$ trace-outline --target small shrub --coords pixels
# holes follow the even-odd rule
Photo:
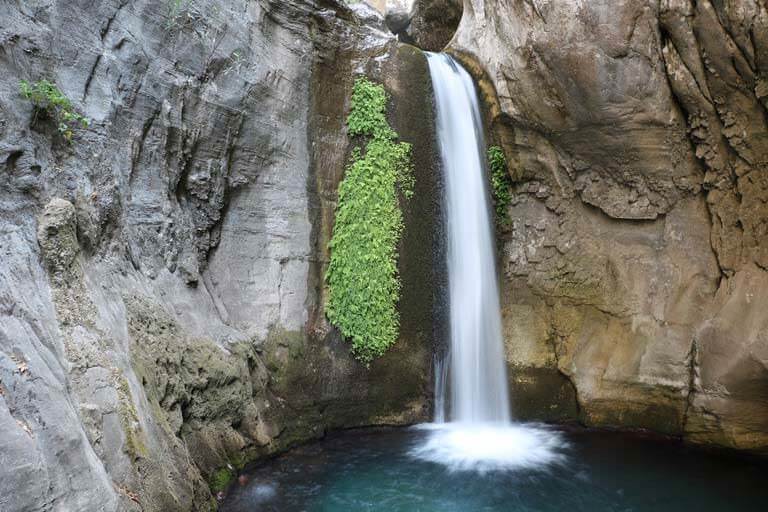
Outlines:
[[[398,188],[405,198],[412,198],[414,182],[410,158],[412,145],[397,141],[398,137],[386,120],[387,95],[382,86],[361,78],[355,82],[347,124],[350,136],[367,138],[364,152],[358,147],[353,150],[350,164],[340,185],[335,224],[330,244],[331,256],[326,278],[329,290],[326,312],[329,319],[352,344],[352,353],[367,366],[376,357],[381,356],[396,340],[399,334],[399,315],[397,308],[401,286],[397,269],[397,246],[403,230],[403,220],[398,198]]]
[[[32,102],[37,112],[44,112],[51,117],[57,125],[57,129],[67,142],[71,142],[75,130],[79,128],[88,128],[89,120],[77,112],[70,101],[60,90],[56,85],[46,80],[42,80],[32,83],[22,79],[19,86],[22,96]]]
[[[506,159],[502,149],[498,146],[491,146],[487,152],[490,174],[494,206],[495,208],[497,223],[504,224],[508,222],[508,207],[511,201],[511,190],[512,182],[508,170]]]

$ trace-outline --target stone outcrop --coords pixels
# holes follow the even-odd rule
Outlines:
[[[462,0],[415,0],[409,4],[405,3],[390,5],[386,14],[386,24],[390,31],[397,35],[400,41],[414,45],[426,51],[441,52],[451,40],[462,17],[463,8]]]
[[[505,327],[515,405],[521,417],[577,418],[590,425],[650,428],[699,442],[760,451],[768,450],[768,312],[767,308],[768,201],[765,60],[768,50],[768,12],[761,2],[621,1],[584,2],[465,0],[463,19],[449,48],[474,72],[487,103],[492,139],[504,148],[515,185],[509,225],[499,230]]]
[[[410,13],[408,27],[404,30],[405,38],[418,47],[427,51],[438,52],[442,51],[451,40],[462,17],[463,8],[462,0],[435,0],[429,1],[415,0]]]
[[[429,407],[434,297],[424,279],[437,281],[440,270],[433,256],[438,240],[439,191],[434,164],[430,85],[424,55],[397,43],[375,11],[331,0],[74,2],[49,1],[0,5],[0,368],[0,507],[3,511],[56,510],[210,510],[214,500],[207,482],[223,468],[238,468],[247,461],[323,435],[328,429],[377,424],[402,424],[426,419]],[[355,75],[364,74],[384,84],[392,96],[391,123],[414,148],[417,199],[407,206],[400,264],[403,283],[401,340],[390,353],[366,369],[350,357],[348,346],[323,318],[324,273],[338,185],[350,151],[344,123]],[[92,123],[76,131],[71,144],[19,94],[19,80],[51,79]]]

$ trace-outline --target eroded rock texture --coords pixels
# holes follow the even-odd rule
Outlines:
[[[10,511],[210,510],[214,502],[206,482],[213,472],[321,435],[329,428],[416,421],[426,418],[432,341],[430,277],[436,267],[431,257],[437,219],[428,74],[424,56],[384,33],[382,16],[332,0],[76,1],[0,2],[0,462],[0,510]],[[354,77],[362,72],[384,83],[393,96],[392,123],[413,146],[417,167],[416,201],[407,205],[401,264],[403,279],[402,338],[393,352],[366,369],[350,358],[347,345],[325,321],[322,311],[324,269],[338,186],[349,149],[344,124]],[[92,123],[68,143],[56,133],[56,127],[19,94],[20,79],[54,81]]]
[[[489,106],[493,137],[505,150],[515,184],[509,225],[501,231],[506,337],[517,409],[523,415],[554,418],[579,417],[588,424],[651,428],[700,442],[765,451],[768,447],[768,299],[766,253],[768,249],[768,194],[766,108],[768,60],[768,12],[764,3],[751,0],[724,2],[677,0],[531,1],[465,0],[463,19],[451,47],[476,74]]]
[[[394,3],[387,9],[386,22],[387,26],[402,41],[416,46],[426,51],[440,52],[448,45],[456,31],[462,17],[462,0],[416,0],[412,2]]]

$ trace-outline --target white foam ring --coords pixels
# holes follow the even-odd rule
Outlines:
[[[531,470],[540,470],[567,461],[564,452],[568,445],[561,434],[542,426],[514,424],[478,424],[444,423],[420,425],[419,428],[430,430],[426,442],[410,450],[410,455],[417,459],[442,464],[452,471],[473,471],[481,473],[492,471]]]

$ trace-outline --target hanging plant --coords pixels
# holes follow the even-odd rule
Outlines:
[[[398,190],[408,199],[413,195],[413,181],[410,144],[398,141],[398,136],[386,120],[387,95],[383,87],[364,78],[360,78],[355,82],[347,124],[349,136],[362,138],[364,149],[358,147],[354,149],[343,180],[340,185],[334,229],[330,243],[330,261],[326,276],[328,286],[327,317],[352,344],[352,351],[356,358],[367,365],[394,344],[399,334],[399,315],[397,308],[401,286],[397,268],[398,253],[397,248],[403,229],[402,213],[399,205]]]

